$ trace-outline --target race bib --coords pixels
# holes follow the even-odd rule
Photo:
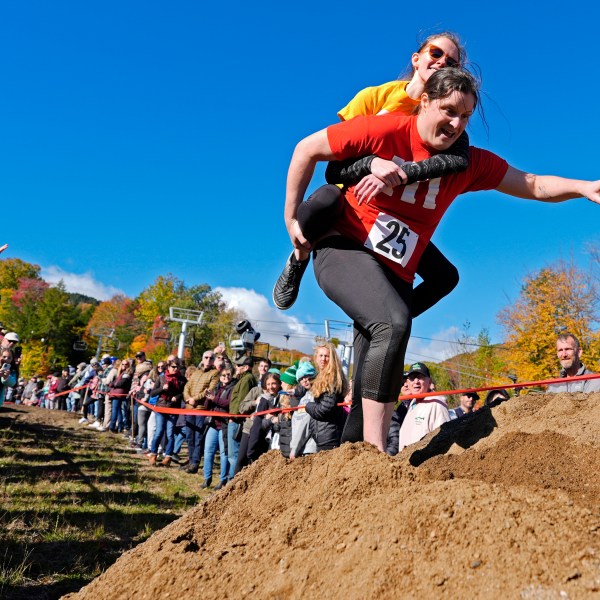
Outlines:
[[[418,241],[419,236],[411,230],[409,226],[404,223],[397,218],[382,212],[380,212],[367,237],[364,246],[377,253],[403,266],[408,263],[414,251]]]

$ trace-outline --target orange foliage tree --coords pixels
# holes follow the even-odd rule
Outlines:
[[[591,276],[570,263],[560,262],[525,278],[520,294],[516,301],[499,313],[498,318],[506,333],[507,361],[515,371],[520,381],[543,379],[557,375],[558,363],[556,355],[556,336],[567,331],[576,335],[581,342],[587,366],[597,370],[599,353],[597,298],[597,288]]]
[[[114,330],[114,334],[107,349],[119,357],[124,357],[131,351],[130,346],[137,337],[145,331],[145,325],[136,318],[135,312],[137,305],[135,301],[123,295],[116,295],[109,300],[102,302],[96,307],[92,316],[86,327],[85,338],[89,345],[93,345],[98,342],[93,336],[94,332],[106,332]]]

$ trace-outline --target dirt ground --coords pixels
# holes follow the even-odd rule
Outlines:
[[[483,408],[472,416],[448,424],[392,459],[363,444],[347,444],[336,450],[289,462],[272,451],[241,473],[234,482],[120,558],[110,569],[69,599],[244,598],[314,599],[461,598],[516,598],[535,599],[600,598],[600,395],[528,395],[517,397],[491,410]]]

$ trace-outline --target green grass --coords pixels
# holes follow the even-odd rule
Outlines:
[[[0,598],[19,600],[36,598],[53,599],[80,588],[111,565],[123,552],[142,542],[196,504],[206,495],[199,488],[202,479],[174,468],[154,468],[129,449],[122,437],[99,433],[77,426],[74,415],[32,408],[5,406],[0,410]]]

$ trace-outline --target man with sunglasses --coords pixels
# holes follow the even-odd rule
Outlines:
[[[206,392],[214,388],[219,381],[219,372],[214,366],[215,354],[213,350],[206,350],[203,354],[202,360],[188,382],[186,383],[183,394],[187,409],[203,409],[206,401]],[[185,419],[189,458],[189,463],[185,468],[186,472],[194,474],[198,472],[200,462],[203,454],[205,416],[186,415]]]

